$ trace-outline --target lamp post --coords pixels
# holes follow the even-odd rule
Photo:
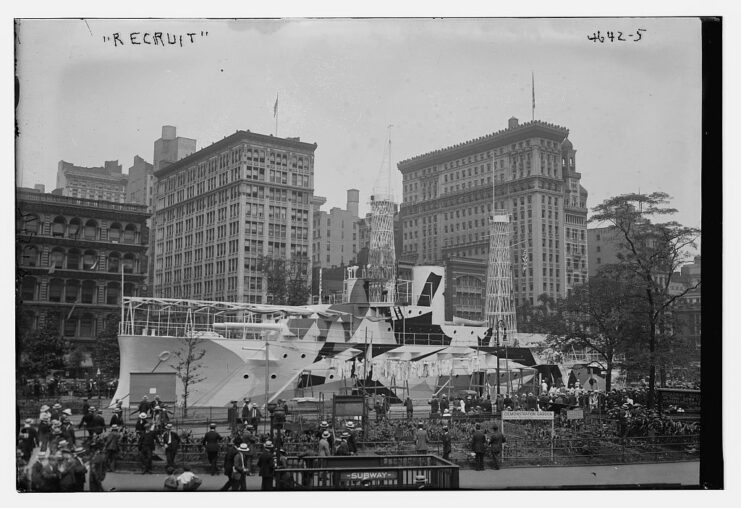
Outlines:
[[[501,395],[500,394],[500,341],[499,332],[501,324],[503,331],[503,340],[506,341],[506,330],[507,330],[505,322],[502,320],[498,320],[495,325],[496,336],[497,356],[496,374],[497,378],[497,396]]]

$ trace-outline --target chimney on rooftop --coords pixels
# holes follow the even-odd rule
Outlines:
[[[514,116],[510,118],[508,122],[508,128],[513,128],[518,127],[519,123],[518,119]]]

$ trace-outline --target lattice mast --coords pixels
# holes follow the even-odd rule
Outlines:
[[[395,303],[396,299],[396,261],[394,239],[394,217],[395,207],[391,185],[391,148],[390,125],[387,148],[388,162],[387,166],[382,163],[377,184],[370,199],[371,214],[370,231],[369,264],[367,268],[366,277],[369,281],[369,295],[372,301]]]
[[[506,326],[508,342],[513,342],[516,331],[516,313],[512,295],[512,270],[510,237],[511,239],[511,227],[510,216],[503,210],[496,207],[495,193],[493,188],[493,213],[490,219],[490,232],[489,261],[487,271],[486,317],[489,326],[493,328],[492,345],[496,343],[496,327],[498,323],[501,329],[501,322]],[[500,341],[503,335],[500,330]]]

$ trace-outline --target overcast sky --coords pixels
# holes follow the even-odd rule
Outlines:
[[[52,191],[59,159],[83,166],[101,166],[105,160],[118,160],[127,172],[136,154],[151,162],[154,141],[160,137],[162,125],[175,125],[179,136],[195,138],[200,149],[240,129],[275,135],[274,102],[279,93],[278,134],[318,143],[315,161],[315,194],[328,197],[326,208],[345,205],[345,190],[359,188],[362,213],[383,165],[387,126],[391,124],[394,193],[401,200],[401,175],[394,169],[397,161],[503,129],[512,115],[524,122],[531,119],[531,72],[535,74],[536,118],[568,128],[591,207],[618,193],[664,191],[673,196],[679,222],[699,227],[701,211],[700,181],[701,73],[700,22],[694,19],[603,18],[599,19],[485,19],[164,21],[160,20],[22,20],[16,43],[20,89],[17,183],[27,187],[39,183]],[[130,32],[159,32],[183,35],[183,46],[131,45]],[[586,37],[596,31],[622,31],[626,42],[592,42]],[[118,33],[123,45],[104,39]],[[634,42],[638,28],[645,29],[639,42]],[[197,32],[192,44],[185,35]]]

